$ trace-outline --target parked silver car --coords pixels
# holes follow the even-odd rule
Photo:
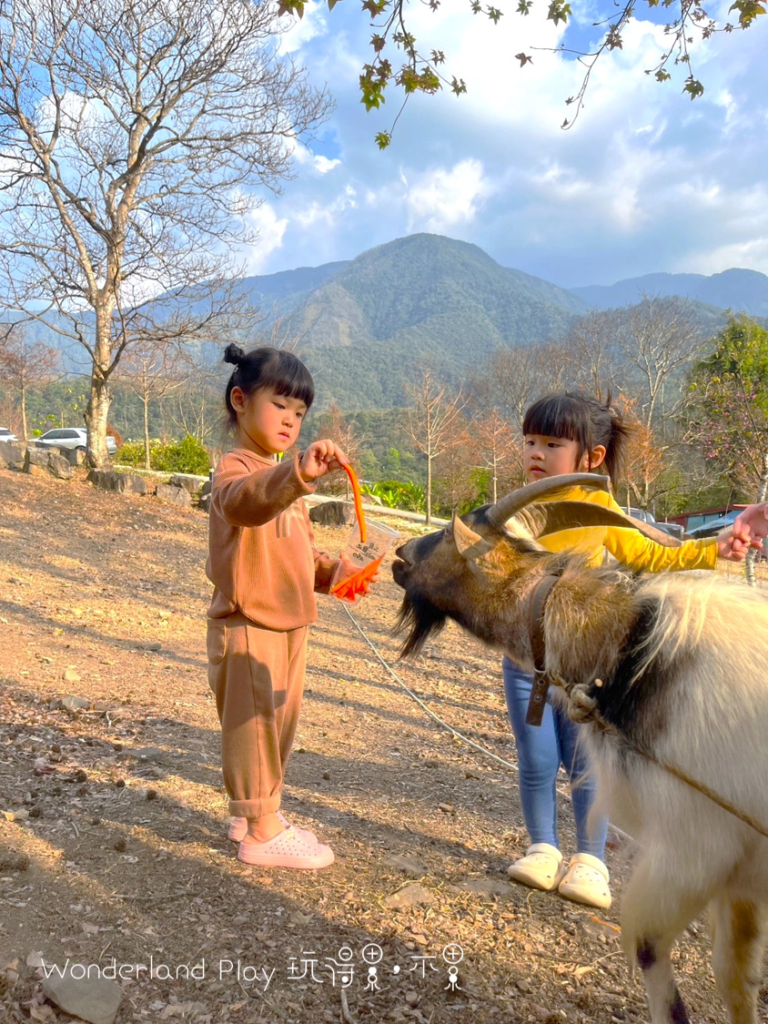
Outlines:
[[[30,443],[40,447],[54,447],[86,451],[87,441],[87,432],[85,428],[57,428],[49,431],[37,438],[31,439]],[[114,455],[117,451],[117,445],[113,437],[108,434],[107,439],[107,449],[109,455]]]
[[[12,433],[8,428],[0,427],[0,442],[8,443],[17,442],[18,440],[17,436]]]

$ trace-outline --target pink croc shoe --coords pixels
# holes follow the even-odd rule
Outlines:
[[[296,829],[289,827],[267,842],[257,843],[242,841],[238,849],[238,859],[244,863],[258,866],[297,869],[319,869],[330,865],[334,860],[334,854],[330,847],[308,839],[306,833],[300,834]]]
[[[230,823],[228,833],[228,839],[233,842],[240,843],[244,838],[247,832],[247,819],[243,817],[234,817]],[[277,811],[277,816],[281,823],[286,829],[291,827],[291,824],[282,811]],[[316,835],[311,831],[294,826],[296,831],[300,833],[304,833],[314,841],[318,841]]]

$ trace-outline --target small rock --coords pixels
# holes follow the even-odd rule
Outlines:
[[[386,859],[385,863],[389,866],[393,867],[411,877],[415,878],[419,878],[427,873],[427,868],[416,859],[403,855],[394,855]]]
[[[191,507],[191,495],[189,491],[182,487],[161,484],[157,486],[156,497],[164,501],[182,507]]]
[[[43,994],[67,1013],[91,1024],[113,1024],[119,1008],[122,996],[122,988],[114,982],[101,978],[90,977],[81,980],[73,978],[71,972],[76,965],[72,965],[61,977],[54,973],[43,981]]]
[[[456,813],[453,805],[445,803],[438,804],[438,809],[443,813],[452,815]]]
[[[419,883],[410,883],[402,889],[395,893],[387,897],[384,901],[385,905],[393,909],[403,909],[420,905],[431,905],[434,901],[434,896]]]
[[[73,475],[72,468],[69,459],[55,452],[51,452],[49,456],[48,469],[50,474],[56,478],[61,479],[71,479]]]
[[[505,896],[510,894],[515,889],[511,884],[493,879],[471,879],[457,884],[457,888],[482,895],[492,895]]]
[[[532,987],[530,983],[527,979],[520,979],[516,981],[517,988],[522,992],[526,994],[532,992]]]
[[[183,488],[193,495],[197,494],[204,486],[208,482],[208,478],[203,476],[188,474],[173,474],[170,480],[170,486]]]
[[[418,1005],[420,1000],[418,995],[415,991],[411,990],[405,993],[405,1001],[408,1006],[415,1009]]]
[[[120,493],[129,492],[145,495],[147,491],[147,482],[137,474],[130,474],[114,471],[93,469],[88,475],[87,481],[99,488]]]
[[[152,747],[147,747],[143,748],[134,748],[123,751],[120,756],[123,758],[131,757],[140,761],[159,761],[163,756],[163,752],[160,748]]]
[[[329,501],[312,507],[309,511],[310,520],[315,524],[330,527],[341,527],[349,525],[354,520],[354,512],[351,507],[340,501]]]

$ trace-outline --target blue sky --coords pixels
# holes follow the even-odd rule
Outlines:
[[[330,14],[325,4],[311,1],[303,22],[283,38],[283,48],[306,66],[315,85],[328,84],[337,106],[319,138],[296,150],[295,177],[278,197],[269,196],[256,215],[262,244],[247,254],[247,273],[260,274],[354,257],[363,250],[413,232],[431,231],[478,244],[499,262],[566,286],[605,283],[656,271],[714,273],[736,265],[768,273],[768,26],[760,24],[694,46],[694,69],[707,91],[694,103],[682,94],[683,72],[662,86],[643,73],[664,43],[659,18],[635,21],[625,34],[625,49],[604,56],[593,75],[584,111],[571,131],[559,129],[568,111],[563,101],[578,88],[579,65],[559,54],[533,51],[532,46],[574,45],[590,37],[598,0],[572,1],[580,20],[565,35],[543,18],[547,0],[535,0],[534,13],[525,20],[510,11],[496,26],[469,13],[467,0],[445,0],[436,16],[420,3],[411,8],[414,30],[421,43],[447,52],[449,70],[467,81],[467,96],[414,97],[399,121],[391,147],[382,154],[373,143],[375,132],[388,129],[398,108],[394,94],[382,112],[365,114],[356,86],[372,30],[356,0],[342,0]],[[533,54],[534,64],[520,70],[513,55],[521,50]]]

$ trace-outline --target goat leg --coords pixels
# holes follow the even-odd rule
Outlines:
[[[727,891],[720,894],[712,903],[712,918],[714,935],[713,966],[718,990],[729,1012],[731,1024],[757,1024],[757,1002],[762,972],[762,960],[766,937],[765,907],[757,905],[750,900],[737,898]]]
[[[672,969],[670,954],[675,941],[685,928],[703,909],[707,901],[706,893],[687,891],[680,886],[684,876],[671,862],[667,871],[659,860],[646,853],[642,853],[624,896],[622,910],[622,933],[628,957],[640,967],[648,996],[652,1024],[690,1024],[690,1020],[676,984]],[[664,900],[659,899],[659,893],[664,893]]]

